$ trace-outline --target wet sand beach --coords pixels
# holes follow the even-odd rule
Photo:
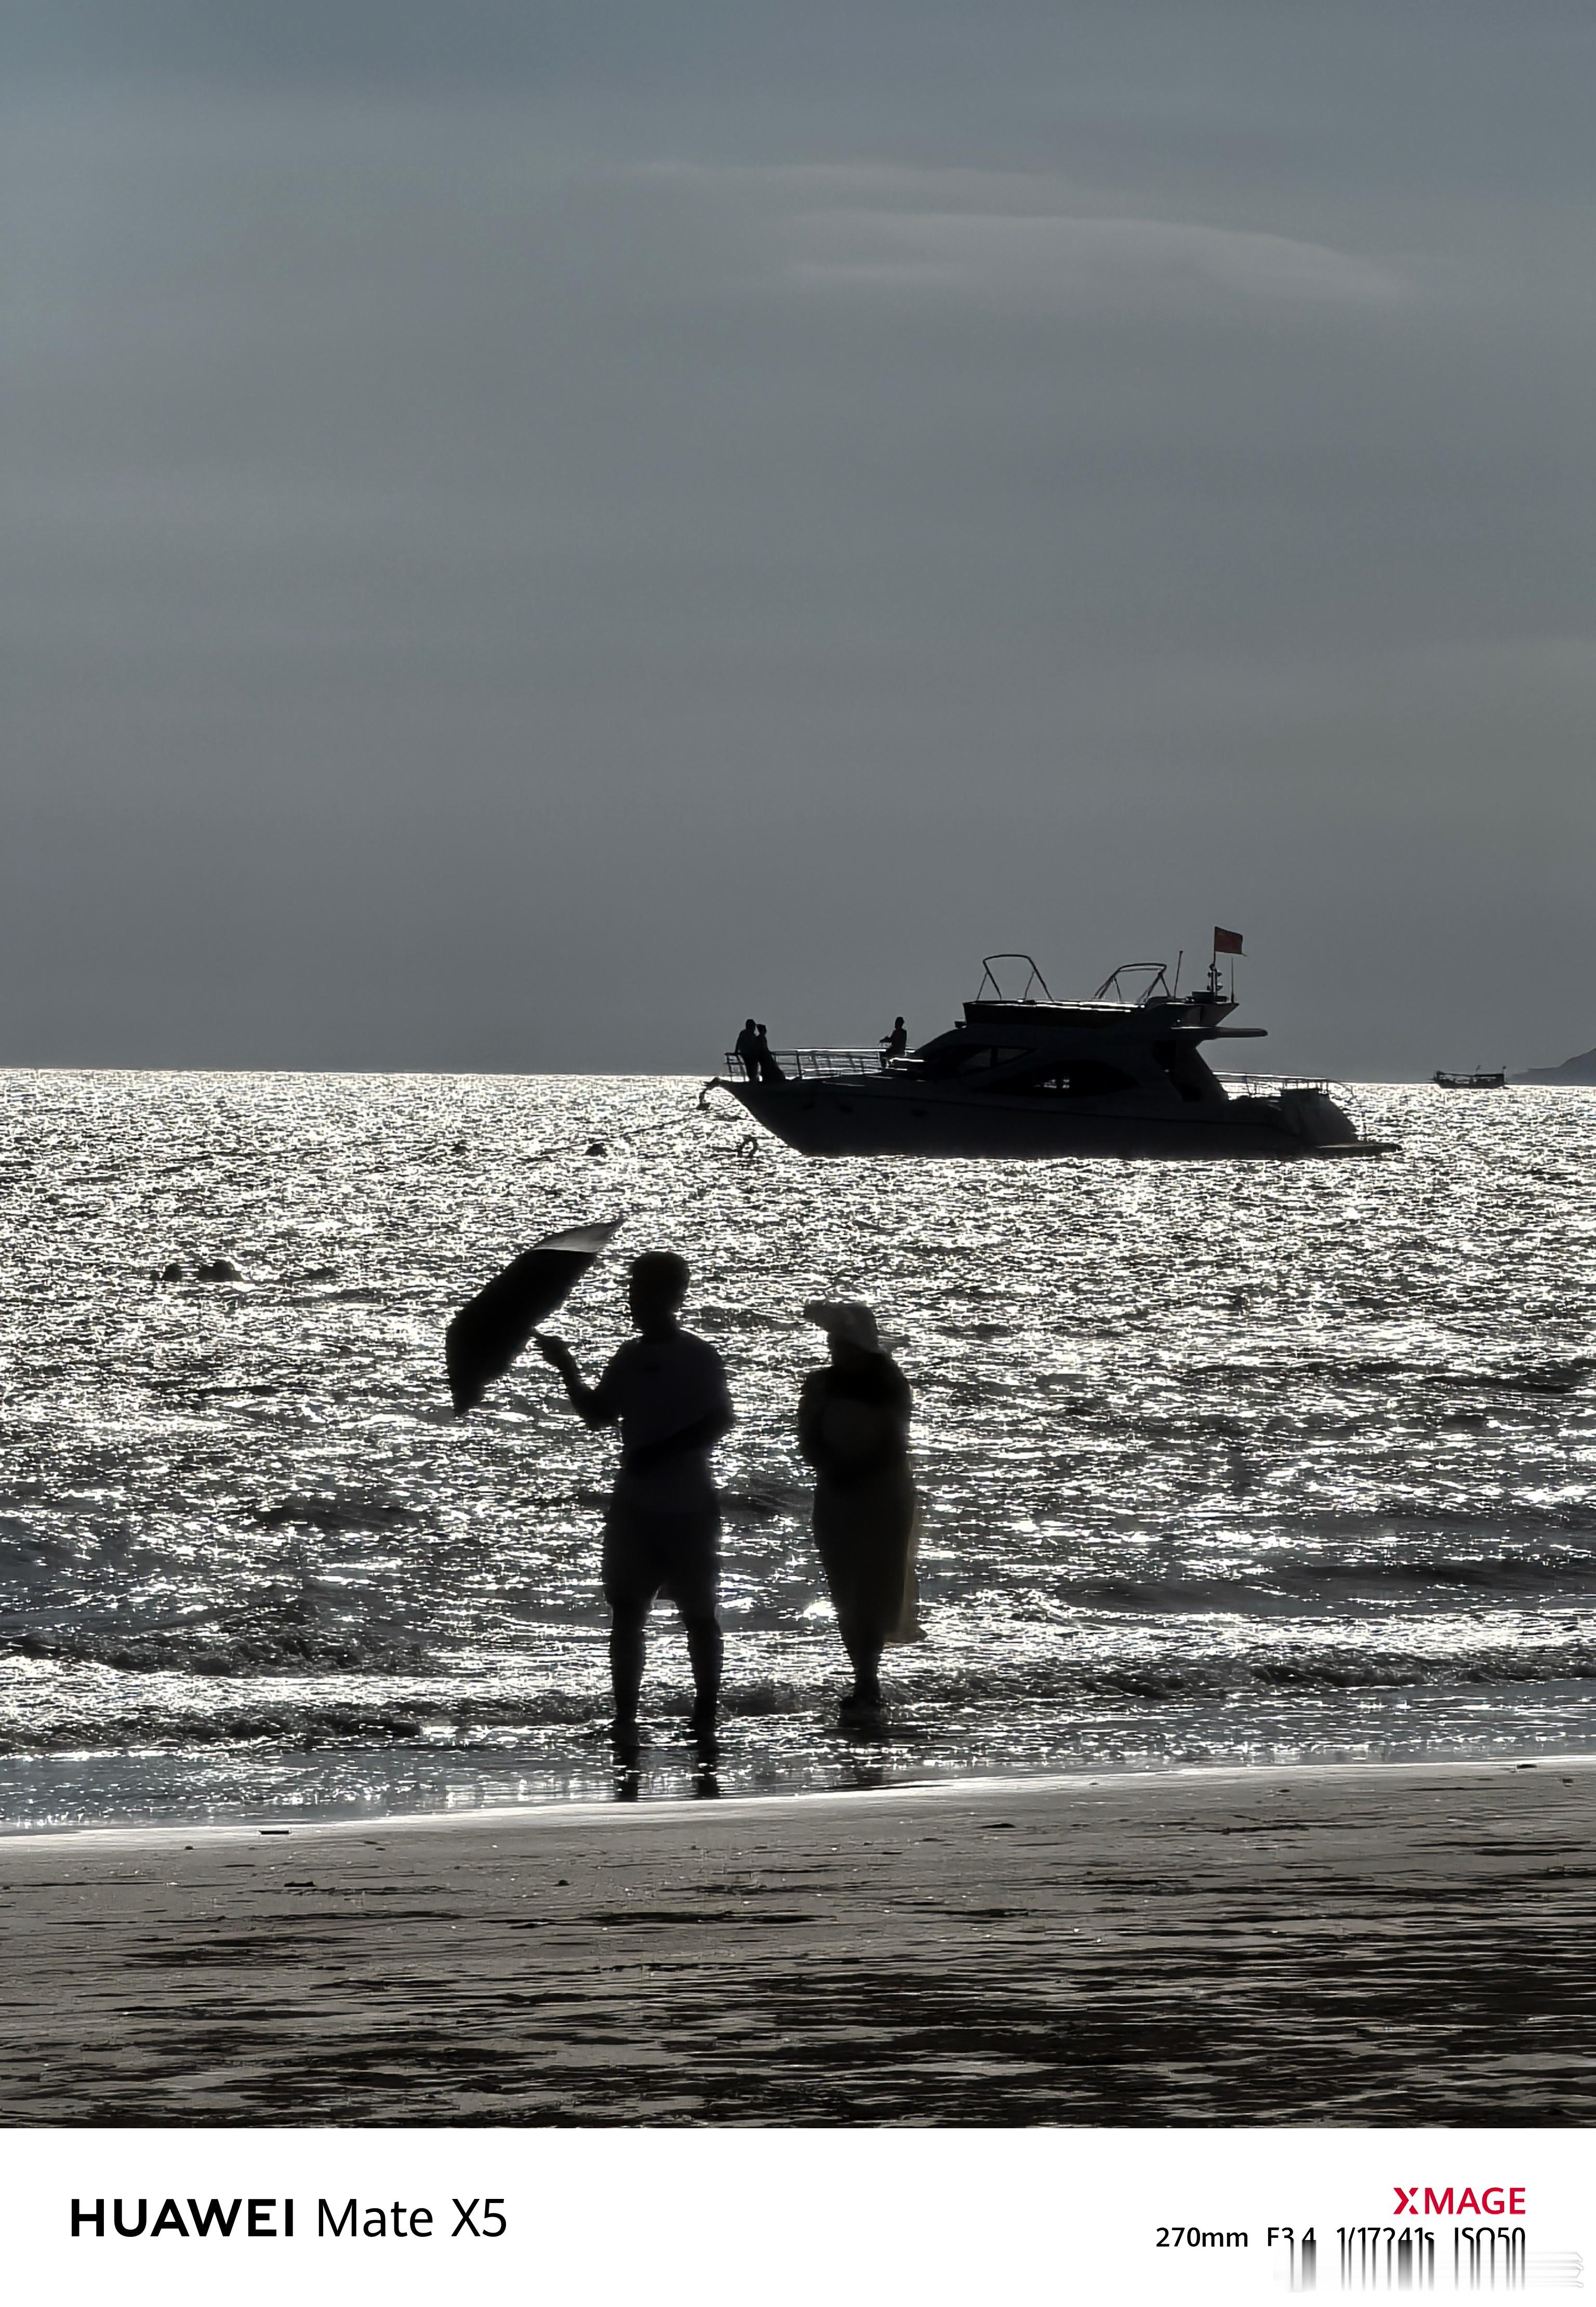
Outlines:
[[[7,2124],[1072,2123],[1569,2124],[1596,2120],[1596,1759],[1513,1765],[1387,1765],[995,1782],[811,1797],[545,1809],[330,1826],[82,1833],[0,1840],[0,1908],[8,1987],[0,2018],[0,2120]]]

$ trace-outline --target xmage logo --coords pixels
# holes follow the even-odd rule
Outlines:
[[[1395,2217],[1466,2216],[1522,2216],[1525,2211],[1526,2190],[1523,2186],[1488,2185],[1480,2188],[1448,2186],[1439,2191],[1427,2185],[1422,2190],[1422,2205],[1419,2185],[1395,2187]]]

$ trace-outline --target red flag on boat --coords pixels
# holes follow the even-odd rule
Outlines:
[[[1243,951],[1242,933],[1217,927],[1214,930],[1214,949],[1216,954],[1221,953],[1241,956]]]

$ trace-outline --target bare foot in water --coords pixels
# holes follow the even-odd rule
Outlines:
[[[842,1696],[838,1705],[838,1720],[844,1725],[871,1724],[879,1722],[882,1712],[882,1700],[879,1688],[873,1691],[862,1691],[857,1685]]]

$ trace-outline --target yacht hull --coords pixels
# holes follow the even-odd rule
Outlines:
[[[891,1081],[749,1083],[722,1078],[717,1085],[728,1089],[756,1121],[797,1151],[811,1155],[1031,1160],[1091,1158],[1169,1160],[1301,1159],[1359,1155],[1387,1150],[1351,1132],[1345,1139],[1309,1140],[1281,1116],[1242,1117],[1218,1103],[1166,1114],[1038,1109],[1035,1099],[1006,1101],[989,1093],[975,1100]]]

